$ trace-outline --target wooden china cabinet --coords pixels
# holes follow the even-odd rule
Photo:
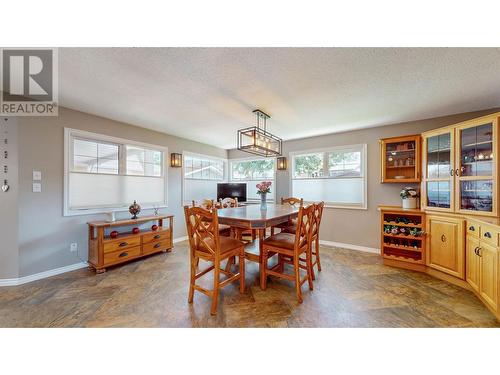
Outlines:
[[[420,168],[420,158],[421,135],[410,135],[412,136],[397,137],[382,139],[380,140],[381,148],[381,183],[397,183],[420,182],[421,175]]]
[[[428,132],[423,134],[423,167],[422,192],[422,207],[427,210],[486,216],[498,216],[498,169],[496,160],[498,155],[497,115],[472,120],[449,127]]]
[[[381,252],[385,264],[421,271],[471,290],[500,319],[500,220],[498,179],[500,171],[497,161],[499,154],[498,131],[500,112],[422,133],[422,155],[421,208],[412,210],[388,206],[379,206],[382,221]],[[415,235],[409,235],[403,225],[409,219],[419,232],[420,241],[413,242]],[[392,153],[391,148],[382,151],[382,164],[385,170]],[[393,181],[395,176],[386,174],[382,177]],[[415,221],[414,216],[420,216],[420,221]]]

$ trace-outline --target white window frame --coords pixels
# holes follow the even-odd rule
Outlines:
[[[223,161],[223,179],[221,180],[192,179],[195,180],[201,180],[210,182],[223,183],[227,182],[228,178],[228,159],[209,155],[191,152],[192,151],[185,151],[185,149],[182,153],[182,190],[181,205],[191,205],[192,201],[186,201],[186,181],[185,175],[186,169],[185,156],[189,156],[204,159],[218,161]],[[217,198],[215,196],[215,201]]]
[[[360,177],[342,177],[338,178],[332,177],[325,177],[311,178],[311,180],[334,179],[359,178],[363,180],[363,201],[361,205],[345,204],[330,202],[325,202],[325,208],[339,208],[361,210],[368,210],[368,200],[367,187],[368,183],[367,162],[367,144],[355,144],[353,145],[334,146],[325,148],[312,149],[290,152],[289,154],[289,158],[291,162],[291,167],[289,175],[289,191],[291,196],[294,196],[293,191],[293,186],[295,163],[295,156],[298,156],[306,154],[330,152],[346,151],[354,149],[361,149],[363,154],[362,156],[361,175]]]
[[[276,202],[276,194],[277,186],[276,182],[277,176],[277,157],[269,157],[249,156],[251,157],[237,158],[233,159],[229,159],[228,172],[228,179],[230,183],[246,183],[249,181],[258,181],[262,182],[265,179],[259,180],[233,180],[232,175],[232,164],[235,162],[249,161],[256,160],[268,160],[270,159],[274,161],[274,171],[273,169],[274,176],[271,187],[271,195],[275,204]],[[247,203],[248,201],[248,193],[247,191]],[[255,200],[256,203],[259,200]],[[255,187],[256,191],[258,189]]]
[[[152,206],[142,206],[142,209],[163,208],[168,208],[168,170],[167,166],[168,148],[163,146],[145,143],[81,130],[64,127],[64,176],[63,199],[63,216],[75,216],[105,213],[113,211],[118,212],[128,211],[128,205],[122,206],[114,206],[93,208],[71,209],[69,206],[69,181],[70,171],[73,161],[73,138],[99,142],[103,142],[120,145],[132,145],[157,150],[163,152],[162,171],[162,176],[157,177],[153,176],[145,176],[152,178],[164,178],[165,200],[163,204]],[[126,162],[123,153],[125,152],[124,147],[119,147],[119,170],[125,170],[126,166]],[[146,177],[139,175],[126,175],[132,177]],[[114,176],[124,175],[119,173],[117,174],[107,174]]]

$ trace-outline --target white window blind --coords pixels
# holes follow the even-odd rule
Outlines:
[[[135,200],[144,208],[156,206],[167,206],[167,190],[165,162],[166,149],[159,146],[141,144],[137,142],[71,129],[65,129],[65,176],[64,199],[64,215],[71,215],[104,212],[112,210],[126,209]]]
[[[335,206],[349,208],[366,208],[366,145],[356,145],[352,146],[345,146],[307,152],[296,152],[289,154],[292,160],[291,183],[291,196],[300,197],[309,202],[316,201],[325,201],[326,206]]]
[[[231,182],[246,182],[247,186],[247,200],[260,200],[260,197],[257,193],[256,183],[257,184],[263,181],[272,181],[271,190],[271,195],[267,198],[271,201],[275,201],[276,191],[275,177],[276,163],[276,159],[272,158],[260,159],[233,159],[230,163],[230,178]]]
[[[185,152],[183,153],[184,185],[184,191],[183,195],[184,204],[190,204],[193,200],[198,202],[207,199],[217,200],[217,184],[225,181],[225,174],[226,160],[209,156]]]

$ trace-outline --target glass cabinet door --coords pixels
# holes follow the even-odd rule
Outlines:
[[[460,176],[492,176],[493,170],[493,127],[491,123],[460,130]]]
[[[494,145],[493,128],[493,123],[480,124],[482,125],[473,126],[459,130],[458,148],[459,168],[454,172],[459,178],[459,210],[474,211],[489,213],[493,212],[494,181],[493,176]]]
[[[412,182],[420,182],[420,145],[421,139],[419,134],[414,136],[409,136],[384,139],[382,140],[382,182],[393,182],[397,183]]]
[[[425,151],[426,155],[425,176],[426,182],[426,207],[432,208],[451,209],[453,169],[452,150],[453,137],[451,132],[440,134],[426,138],[426,147]]]

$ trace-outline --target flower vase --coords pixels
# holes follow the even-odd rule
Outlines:
[[[402,199],[402,207],[405,209],[413,209],[417,208],[417,199],[415,198],[404,198],[406,199]]]
[[[263,193],[265,194],[260,194],[261,198],[261,202],[260,207],[261,210],[267,210],[267,194]]]

